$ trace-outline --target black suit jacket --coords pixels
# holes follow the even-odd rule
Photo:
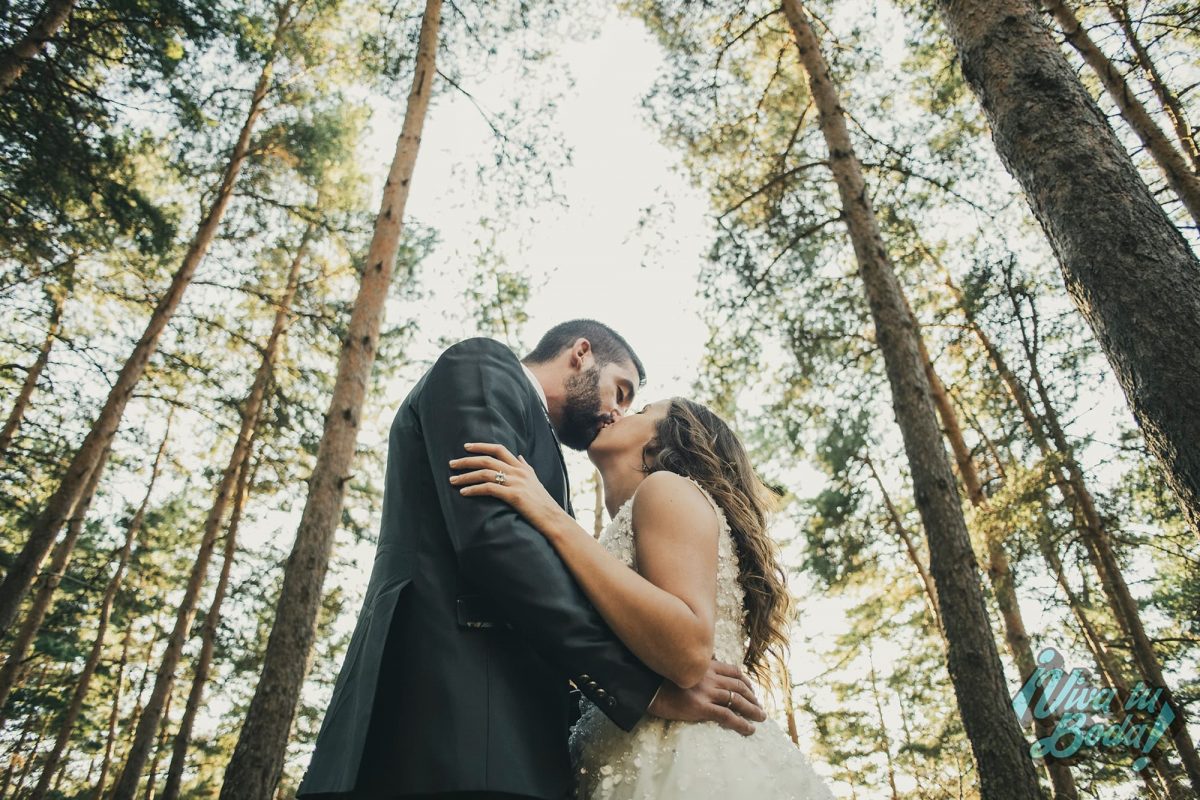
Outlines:
[[[566,507],[569,501],[562,455],[542,403],[513,352],[495,340],[475,337],[448,348],[403,401],[391,425],[379,542],[364,602],[298,796],[376,797],[417,793],[486,790],[558,799],[572,786],[566,740],[572,713],[568,677],[617,724],[628,731],[642,716],[663,679],[639,661],[611,632],[546,540],[507,504],[492,498],[464,497],[448,481],[450,459],[465,455],[462,445],[469,441],[498,442],[526,458],[548,490]]]

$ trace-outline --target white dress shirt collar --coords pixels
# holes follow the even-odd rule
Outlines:
[[[544,407],[548,411],[548,404],[546,395],[544,390],[534,373],[521,361],[521,365],[528,379],[537,393]]]

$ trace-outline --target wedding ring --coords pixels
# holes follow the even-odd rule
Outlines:
[[[505,484],[507,481],[506,475],[501,471],[497,471],[495,478],[495,482],[501,484]]]
[[[730,708],[732,707],[733,698],[733,694],[732,690],[727,690],[729,693],[729,697],[726,705]]]

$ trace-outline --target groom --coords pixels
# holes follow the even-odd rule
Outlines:
[[[602,427],[627,412],[645,376],[641,362],[626,341],[609,327],[591,320],[575,320],[554,326],[523,362],[497,340],[472,338],[448,348],[401,403],[391,426],[379,544],[363,605],[298,797],[565,798],[572,786],[566,736],[575,714],[568,679],[620,727],[628,731],[647,713],[670,719],[713,720],[747,734],[754,729],[745,717],[763,720],[762,710],[730,692],[712,690],[718,674],[746,679],[735,667],[712,662],[708,678],[692,690],[680,689],[646,667],[611,632],[545,539],[508,505],[494,498],[464,498],[448,481],[450,461],[471,441],[497,442],[524,456],[548,490],[570,512],[570,493],[559,443],[585,450]]]

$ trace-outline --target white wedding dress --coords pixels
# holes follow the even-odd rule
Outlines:
[[[569,737],[577,800],[832,800],[834,794],[789,737],[773,720],[756,724],[756,733],[747,737],[711,722],[687,722],[669,721],[647,715],[628,733],[614,724],[587,698],[581,699],[583,713]],[[747,636],[743,624],[743,591],[738,579],[737,556],[726,518],[703,487],[699,487],[717,511],[719,526],[717,608],[714,645],[716,659],[739,666],[744,660]],[[636,570],[631,499],[622,506],[600,537],[606,549]]]

